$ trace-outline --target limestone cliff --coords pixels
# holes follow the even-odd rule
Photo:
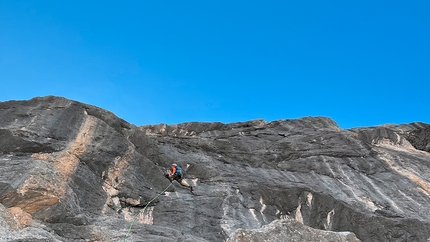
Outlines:
[[[422,123],[405,124],[343,130],[330,118],[316,117],[268,122],[257,120],[240,123],[187,123],[175,125],[154,125],[137,127],[100,108],[62,98],[50,96],[23,101],[0,102],[0,241],[123,241],[135,217],[138,216],[130,231],[127,241],[381,241],[429,241],[430,234],[430,125]],[[140,214],[142,207],[171,183],[162,175],[172,162],[182,166],[187,180],[195,189],[197,196],[175,183]]]

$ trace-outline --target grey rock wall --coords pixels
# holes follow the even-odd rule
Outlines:
[[[391,125],[343,130],[330,118],[316,117],[268,122],[261,120],[227,124],[194,122],[175,125],[160,124],[137,127],[100,108],[62,98],[50,96],[23,101],[0,102],[0,241],[122,241],[130,230],[129,241],[428,241],[430,234],[430,125],[422,123]],[[186,180],[194,187],[197,197],[175,182],[140,214],[147,203],[171,184],[162,174],[172,163],[182,165]]]

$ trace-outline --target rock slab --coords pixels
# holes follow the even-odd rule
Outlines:
[[[316,117],[268,122],[257,120],[229,124],[196,122],[173,125],[160,124],[137,127],[100,108],[59,97],[47,96],[24,101],[0,102],[0,241],[123,241],[130,230],[128,241],[429,241],[430,234],[430,125],[423,123],[391,125],[343,130],[330,118]],[[184,169],[186,181],[193,186],[198,197],[175,182],[143,211],[146,204],[171,184],[162,174],[172,163],[177,163]]]

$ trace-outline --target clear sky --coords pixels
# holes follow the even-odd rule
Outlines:
[[[343,128],[370,126],[391,123],[430,122],[430,0],[403,1],[391,0],[347,1],[343,0],[257,1],[201,1],[119,1],[0,0],[0,101],[30,99],[37,96],[55,95],[94,105],[111,111],[121,118],[136,125],[165,123],[172,124],[194,121],[210,122],[215,121],[226,123],[262,119],[268,121],[314,116],[326,116],[332,118]]]

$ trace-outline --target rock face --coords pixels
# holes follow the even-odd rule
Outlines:
[[[418,123],[343,130],[329,118],[317,117],[269,122],[258,120],[240,123],[187,123],[176,125],[134,126],[106,111],[96,107],[58,97],[45,97],[24,101],[0,102],[0,241],[123,241],[128,233],[127,241],[367,241],[429,241],[430,234],[430,124]],[[191,194],[188,189],[174,182],[165,193],[161,193],[170,183],[162,174],[173,162],[183,167],[186,180],[194,187],[196,195]],[[159,194],[157,198],[144,210],[145,205]]]

